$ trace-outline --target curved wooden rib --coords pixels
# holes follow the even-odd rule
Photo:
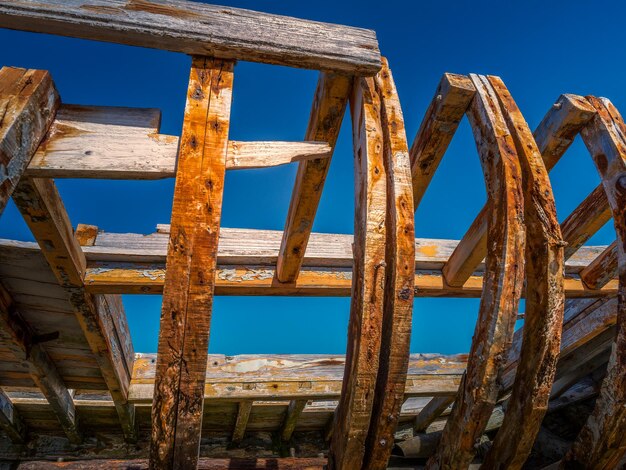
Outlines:
[[[615,469],[626,452],[626,359],[626,256],[625,252],[626,234],[626,127],[621,116],[608,99],[588,97],[589,101],[598,113],[591,122],[581,133],[584,142],[592,156],[601,177],[613,215],[617,238],[619,287],[617,313],[617,333],[607,368],[607,372],[594,410],[580,433],[572,448],[561,462],[561,468]]]
[[[414,291],[414,260],[415,254],[413,194],[411,180],[411,172],[408,148],[402,112],[394,81],[386,60],[383,58],[383,68],[375,79],[376,90],[381,100],[381,120],[384,142],[383,155],[387,180],[386,257],[386,275],[380,360],[373,408],[364,461],[363,469],[386,469],[393,445],[395,431],[398,424],[404,396],[410,348]]]
[[[547,408],[559,354],[564,308],[564,248],[550,181],[539,150],[528,126],[512,97],[500,78],[488,77],[494,88],[517,150],[522,170],[525,209],[524,214],[527,232],[526,249],[526,298],[522,348],[511,397],[508,404],[502,425],[483,463],[484,469],[520,469],[529,455]]]
[[[610,245],[587,266],[580,271],[580,276],[584,284],[590,289],[594,289],[601,288],[617,275],[618,269],[618,260],[619,258],[617,245],[617,241],[615,241]]]
[[[354,262],[352,284],[352,294],[345,370],[341,396],[335,416],[335,421],[328,462],[330,469],[359,469],[362,465],[374,398],[379,361],[383,312],[385,265],[386,178],[383,157],[383,136],[380,121],[380,100],[376,91],[373,78],[356,78],[350,103],[352,119],[355,162],[355,213]]]
[[[428,462],[427,469],[456,469],[467,468],[474,456],[474,445],[483,432],[496,402],[499,390],[498,379],[506,362],[507,350],[511,342],[523,281],[525,230],[523,223],[523,203],[521,183],[521,172],[514,143],[503,117],[494,91],[486,77],[470,75],[477,91],[468,114],[475,138],[485,178],[489,202],[488,223],[488,248],[486,260],[486,276],[479,314],[469,358],[468,367],[436,453]]]

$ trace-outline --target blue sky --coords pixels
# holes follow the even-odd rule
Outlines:
[[[560,93],[592,94],[609,97],[618,108],[626,111],[626,91],[624,87],[623,24],[626,6],[619,2],[540,2],[452,1],[446,2],[366,1],[224,1],[220,4],[375,29],[382,53],[389,59],[401,100],[410,145],[443,72],[492,74],[502,77],[533,130]],[[181,54],[21,32],[0,30],[1,64],[50,70],[65,103],[161,108],[163,114],[161,133],[180,134],[190,58]],[[218,297],[215,302],[209,351],[228,354],[257,353],[345,353],[349,298]],[[301,140],[304,135],[318,72],[241,62],[236,66],[230,137],[239,140]],[[73,223],[92,223],[107,231],[151,233],[158,223],[169,223],[174,180],[147,182],[66,180],[57,182]],[[485,202],[485,191],[476,150],[467,121],[462,123],[416,214],[417,237],[460,238]],[[296,169],[294,165],[271,169],[231,172],[227,174],[222,226],[283,229]],[[479,301],[474,299],[419,299],[415,303],[411,352],[457,353],[469,350]],[[353,233],[353,176],[350,122],[346,116],[313,230],[321,232]],[[551,174],[559,218],[563,220],[600,181],[584,146],[579,138]],[[124,300],[136,351],[155,352],[161,301],[159,296],[124,296]],[[31,241],[31,235],[12,204],[0,220],[0,237]],[[609,244],[615,237],[610,223],[591,240],[595,244]]]

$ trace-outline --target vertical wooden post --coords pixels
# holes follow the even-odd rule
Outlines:
[[[335,417],[335,428],[330,445],[329,464],[330,469],[361,469],[374,398],[379,361],[383,312],[385,273],[386,178],[383,157],[383,137],[380,120],[380,100],[372,78],[356,78],[350,102],[352,118],[355,161],[355,197],[354,258],[351,307],[350,313],[346,362],[341,396]]]
[[[188,469],[196,467],[200,441],[210,322],[212,308],[226,160],[233,79],[234,62],[194,56],[192,63],[178,160],[160,328],[154,397],[152,412],[152,438],[150,452],[150,469]]]

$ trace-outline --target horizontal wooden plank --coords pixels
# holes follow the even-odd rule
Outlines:
[[[26,174],[32,177],[51,178],[143,179],[148,180],[174,177],[179,143],[179,137],[159,134],[160,110],[145,108],[104,107],[71,105],[61,105],[48,134],[29,163]],[[308,160],[330,158],[331,147],[325,142],[305,142],[261,141],[257,142],[229,141],[226,165],[228,170],[263,168]]]
[[[27,0],[10,0],[0,3],[0,27],[160,49],[194,55],[259,62],[321,70],[336,70],[362,75],[374,75],[381,67],[381,59],[375,32],[371,30],[311,21],[241,9],[180,0],[41,0],[34,2]]]

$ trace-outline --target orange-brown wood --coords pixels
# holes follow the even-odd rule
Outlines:
[[[454,469],[467,468],[474,457],[475,444],[483,433],[498,397],[500,376],[506,363],[507,352],[511,343],[523,281],[524,265],[525,230],[523,223],[524,209],[521,182],[521,171],[514,141],[506,123],[495,92],[485,76],[470,75],[477,91],[468,114],[474,134],[485,178],[488,198],[488,244],[485,282],[466,373],[434,456],[427,463],[427,469]]]
[[[327,158],[303,161],[299,163],[276,267],[276,280],[285,283],[293,283],[298,277],[323,189],[325,180],[331,161],[330,156]],[[304,140],[324,141],[334,150],[352,86],[352,80],[350,76],[321,72],[319,78],[306,134]]]
[[[410,162],[402,111],[394,81],[387,62],[383,57],[383,68],[375,78],[376,91],[381,101],[381,122],[383,138],[383,158],[387,180],[386,203],[386,274],[380,359],[373,407],[363,467],[365,469],[386,469],[391,452],[403,402],[409,358],[414,290],[414,265],[411,261],[415,258],[414,217]]]
[[[626,128],[622,117],[609,100],[603,98],[587,97],[589,101],[598,113],[581,134],[599,172],[613,215],[617,238],[619,286],[617,312],[617,330],[604,381],[593,411],[577,438],[572,448],[561,462],[561,468],[576,468],[599,469],[616,468],[626,453],[626,379],[626,256],[625,252],[626,234]]]
[[[182,469],[195,468],[197,464],[200,440],[209,333],[215,280],[216,258],[221,215],[233,80],[233,62],[194,56],[191,68],[183,128],[181,137],[173,205],[158,347],[157,370],[152,415],[152,436],[150,452],[150,469]]]
[[[545,166],[532,134],[518,107],[501,79],[497,77],[489,77],[489,81],[495,90],[506,122],[513,138],[521,166],[524,192],[524,220],[527,232],[526,247],[526,297],[522,348],[512,391],[502,424],[483,462],[484,469],[521,469],[530,452],[547,409],[559,355],[564,309],[564,264],[563,243],[551,186]]]
[[[355,213],[354,262],[352,282],[352,294],[345,370],[341,398],[337,409],[329,456],[329,466],[330,470],[360,469],[363,464],[366,442],[371,417],[377,378],[382,332],[386,265],[385,259],[386,221],[386,171],[383,152],[383,133],[380,120],[381,103],[373,79],[356,78],[350,102],[353,127],[353,137],[355,161]]]
[[[609,281],[615,277],[618,272],[618,262],[619,256],[618,252],[617,241],[615,241],[610,245],[591,263],[582,270],[580,274],[581,279],[586,286],[591,289],[596,289],[601,288],[606,285]]]

